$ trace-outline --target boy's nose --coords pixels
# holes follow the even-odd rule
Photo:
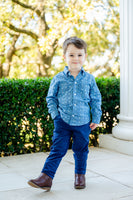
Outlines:
[[[74,60],[78,60],[78,56],[76,56],[75,55]]]

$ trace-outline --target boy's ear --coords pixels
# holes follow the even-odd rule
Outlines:
[[[63,58],[65,61],[66,58],[64,54],[63,53]]]
[[[85,59],[86,59],[88,55],[86,52]]]

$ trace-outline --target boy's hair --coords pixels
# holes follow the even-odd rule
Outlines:
[[[84,49],[86,54],[87,50],[87,45],[85,41],[75,36],[74,37],[70,37],[65,40],[63,44],[63,53],[65,54],[67,50],[68,45],[72,44],[79,49]]]

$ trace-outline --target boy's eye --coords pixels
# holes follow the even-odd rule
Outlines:
[[[71,54],[69,55],[72,57],[75,55]],[[78,55],[79,57],[83,55],[81,54]]]

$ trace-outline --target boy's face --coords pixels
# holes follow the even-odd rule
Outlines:
[[[88,54],[86,54],[84,49],[79,49],[72,44],[68,45],[66,52],[64,56],[64,58],[66,62],[68,65],[69,70],[74,70],[75,72],[75,70],[79,71],[83,65],[86,59],[87,55]]]

